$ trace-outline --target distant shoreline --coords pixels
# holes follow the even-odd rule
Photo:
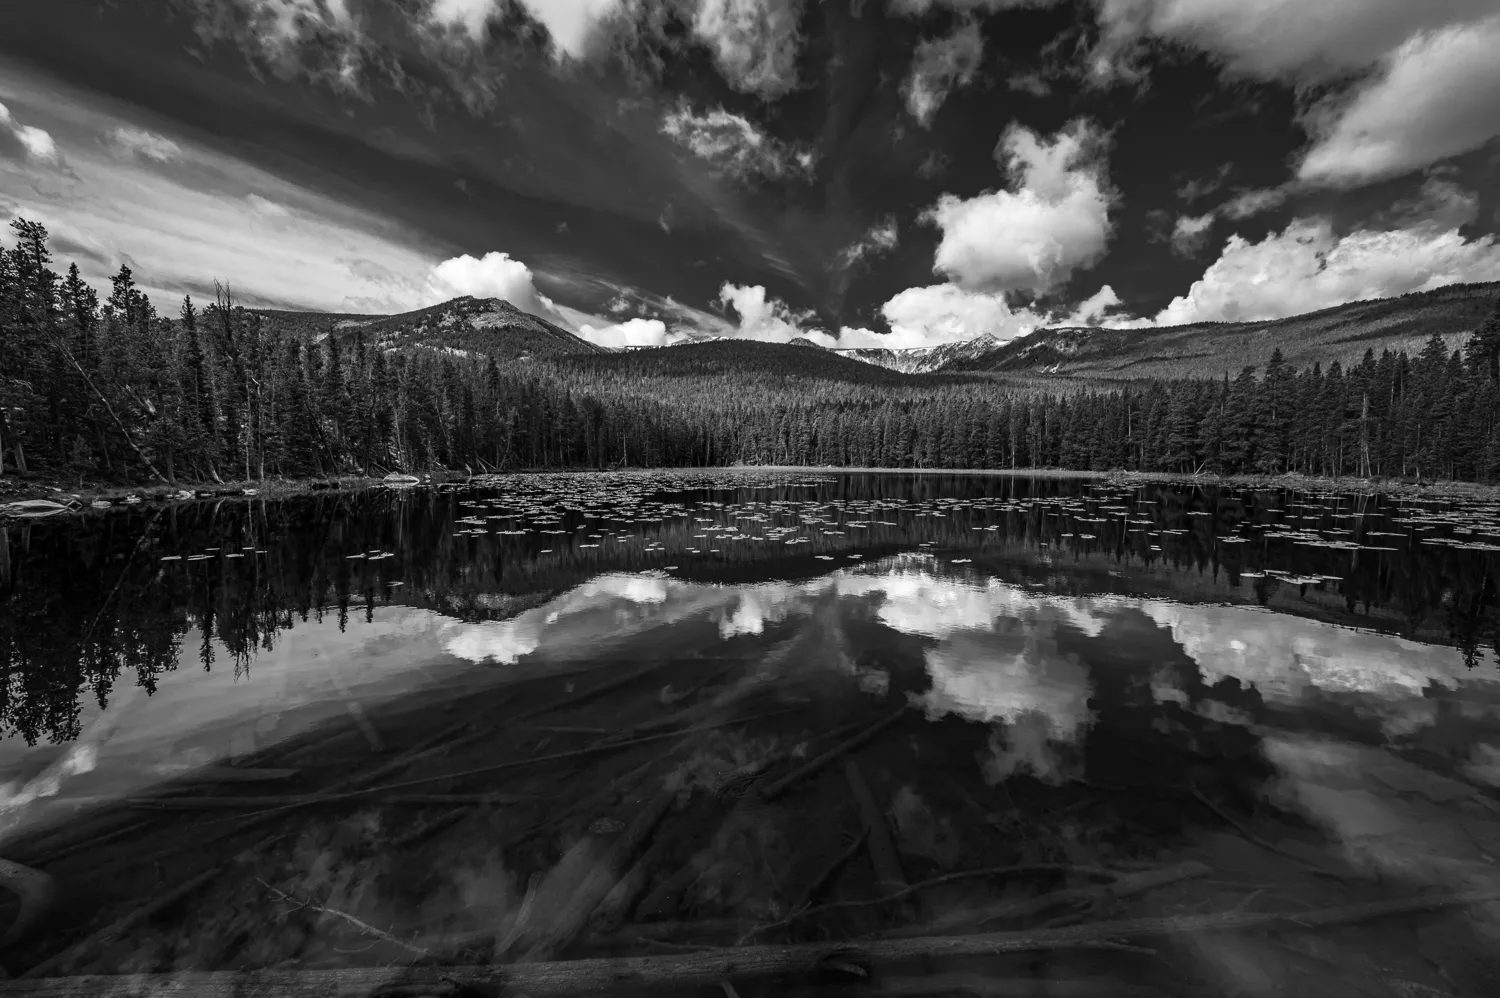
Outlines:
[[[1107,471],[1037,468],[999,469],[939,469],[815,466],[743,465],[730,467],[726,470],[860,474],[897,474],[1043,478],[1066,480],[1090,479],[1128,485],[1166,482],[1246,488],[1260,487],[1298,489],[1331,488],[1346,492],[1436,496],[1471,496],[1500,498],[1500,485],[1453,481],[1417,483],[1396,479],[1335,478],[1294,474],[1270,475],[1214,475],[1173,472],[1143,472],[1118,469]]]
[[[1500,485],[1444,481],[1419,484],[1401,480],[1312,477],[1294,474],[1223,476],[1167,472],[1107,471],[1046,468],[991,469],[975,468],[949,469],[778,465],[733,465],[713,467],[626,468],[608,472],[592,469],[531,469],[468,476],[462,473],[431,473],[426,485],[513,476],[618,474],[637,475],[700,473],[719,471],[753,473],[861,474],[1087,480],[1123,485],[1173,483],[1242,488],[1331,489],[1347,493],[1459,498],[1500,499]],[[185,490],[203,494],[196,498],[252,497],[275,500],[324,491],[347,494],[383,484],[382,477],[347,475],[305,478],[210,482],[183,481],[176,485],[91,483],[71,488],[52,482],[0,477],[0,505],[19,500],[48,499],[81,503],[84,510],[96,500],[118,505],[128,496],[138,496],[143,504],[168,501]]]

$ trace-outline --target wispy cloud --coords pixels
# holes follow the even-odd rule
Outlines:
[[[11,145],[22,159],[41,164],[59,165],[60,158],[56,144],[51,133],[40,127],[23,123],[14,116],[7,105],[0,103],[0,155],[4,155],[6,145]]]
[[[971,17],[961,20],[950,34],[918,43],[908,75],[901,89],[909,113],[924,127],[928,127],[937,112],[952,91],[968,86],[973,80],[983,58],[984,44],[978,21]]]
[[[111,144],[123,154],[161,163],[171,162],[180,158],[183,153],[178,144],[170,139],[145,129],[128,126],[120,126],[111,130],[108,137]]]
[[[745,117],[719,108],[696,112],[684,101],[663,117],[661,130],[701,159],[724,171],[744,179],[756,177],[780,178],[810,174],[815,162],[813,153],[776,139]]]
[[[838,258],[839,265],[847,268],[867,257],[890,251],[896,247],[898,240],[898,231],[897,222],[894,216],[888,216],[875,224],[862,237],[843,249]]]
[[[26,216],[45,224],[56,238],[60,253],[75,246],[82,274],[102,289],[122,261],[130,260],[142,284],[164,311],[184,292],[199,294],[216,279],[229,282],[244,301],[344,311],[361,298],[402,304],[388,286],[353,275],[343,261],[364,258],[420,282],[445,255],[425,239],[379,217],[305,189],[181,135],[159,136],[131,148],[192,158],[192,171],[164,170],[155,154],[121,156],[113,135],[153,134],[124,119],[106,102],[92,101],[85,95],[0,73],[6,91],[20,96],[49,133],[45,156],[0,161],[0,187],[12,196],[0,209],[7,217]],[[60,176],[54,165],[61,149],[66,149],[71,175]]]

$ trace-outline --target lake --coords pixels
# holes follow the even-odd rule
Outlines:
[[[1494,996],[1500,968],[1500,505],[1492,500],[1021,477],[730,472],[521,476],[285,499],[233,498],[0,523],[0,649],[5,668],[0,749],[0,964],[32,993],[106,993],[108,982],[68,983],[65,974],[189,974],[198,994],[808,994]]]

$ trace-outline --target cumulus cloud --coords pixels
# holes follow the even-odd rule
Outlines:
[[[113,129],[109,134],[109,140],[116,150],[124,154],[161,163],[171,162],[181,157],[181,150],[177,143],[168,138],[146,130],[130,126],[121,126]]]
[[[970,85],[981,63],[984,43],[977,20],[970,17],[963,19],[948,36],[921,41],[917,46],[909,73],[901,89],[908,111],[924,127],[930,126],[932,119],[951,91]]]
[[[804,328],[804,324],[812,317],[807,313],[795,312],[782,301],[769,297],[764,286],[740,286],[725,282],[720,289],[719,302],[737,313],[738,323],[733,335],[742,338],[773,342],[788,342],[802,336],[808,336],[825,345],[831,345],[832,337],[815,327]]]
[[[727,83],[736,90],[770,100],[783,96],[796,87],[796,59],[802,40],[800,30],[801,0],[698,0],[691,24],[693,36],[712,51],[716,66]]]
[[[843,327],[835,334],[816,326],[812,312],[798,312],[779,299],[769,297],[764,286],[739,286],[727,283],[721,288],[719,301],[733,312],[737,322],[722,335],[771,342],[790,342],[801,337],[825,347],[837,349],[877,348],[894,349],[918,349],[989,336],[1001,343],[1048,324],[1091,325],[1120,302],[1113,290],[1107,286],[1067,313],[1041,313],[1029,308],[1012,308],[1001,293],[966,290],[950,283],[907,289],[890,298],[880,309],[889,326],[889,332],[878,332],[862,327]]]
[[[56,145],[51,134],[40,127],[24,124],[17,120],[5,104],[0,103],[0,141],[0,151],[4,152],[4,146],[13,143],[24,158],[30,161],[57,166],[61,161]]]
[[[520,0],[521,4],[534,19],[545,27],[552,41],[555,55],[559,58],[581,59],[589,55],[602,23],[621,6],[618,0]],[[475,43],[484,42],[488,36],[490,21],[504,12],[504,4],[498,0],[434,0],[427,13],[428,23],[442,30],[457,29]]]
[[[1202,249],[1213,224],[1214,217],[1212,212],[1197,216],[1179,216],[1172,231],[1171,240],[1174,251],[1185,256],[1193,255]]]
[[[1299,162],[1297,177],[1306,182],[1330,185],[1355,185],[1396,176],[1480,147],[1500,133],[1500,13],[1485,20],[1467,24],[1455,24],[1411,37],[1391,54],[1376,77],[1347,97],[1321,104],[1312,117],[1317,139]]]
[[[848,267],[866,257],[889,251],[896,247],[898,240],[898,228],[895,216],[888,216],[875,224],[858,240],[843,249],[838,258],[841,266]]]
[[[441,29],[459,29],[473,41],[482,41],[487,37],[489,21],[499,12],[496,0],[433,0],[426,13],[427,23]]]
[[[890,326],[890,333],[880,334],[861,329],[842,329],[838,342],[841,347],[881,346],[894,349],[922,348],[986,337],[1002,343],[1047,326],[1085,326],[1114,321],[1107,314],[1121,304],[1116,292],[1108,284],[1070,309],[1047,311],[1010,305],[1003,294],[968,290],[949,282],[925,287],[908,288],[889,299],[880,310]]]
[[[969,340],[981,335],[990,335],[1001,341],[1025,334],[1043,324],[1045,318],[1028,309],[1013,310],[1002,294],[967,290],[950,283],[908,288],[884,303],[881,310],[891,329],[882,344],[895,348],[922,347]]]
[[[1102,161],[1102,138],[1087,122],[1075,121],[1049,139],[1016,124],[1006,130],[995,151],[996,159],[1008,170],[1014,190],[996,190],[966,200],[946,193],[921,218],[943,230],[933,269],[961,286],[977,290],[1026,290],[1043,294],[1066,280],[1077,269],[1089,267],[1102,257],[1112,230],[1108,215],[1114,198],[1106,183]]]
[[[1221,254],[1184,296],[1174,299],[1153,321],[1160,326],[1205,321],[1241,321],[1267,319],[1304,313],[1349,302],[1427,290],[1456,282],[1500,281],[1500,247],[1492,235],[1466,241],[1456,229],[1427,224],[1392,230],[1362,229],[1338,236],[1327,219],[1296,219],[1283,230],[1252,243],[1237,234],[1230,237]]]
[[[578,333],[582,338],[603,346],[615,348],[662,346],[688,339],[686,334],[670,332],[664,321],[657,319],[634,318],[602,327],[585,324],[580,325]]]
[[[743,178],[758,176],[778,178],[810,171],[815,163],[811,150],[796,148],[769,135],[745,117],[718,108],[697,113],[684,101],[663,117],[662,131],[702,159],[727,172]]]
[[[1061,324],[1071,326],[1088,326],[1104,323],[1107,319],[1109,310],[1119,307],[1122,303],[1112,286],[1105,285],[1093,295],[1076,305],[1072,311],[1064,319]]]
[[[563,326],[572,327],[553,301],[537,291],[532,271],[527,265],[503,252],[492,251],[479,258],[466,254],[446,259],[434,267],[429,275],[424,304],[433,304],[459,296],[502,298],[520,309]]]

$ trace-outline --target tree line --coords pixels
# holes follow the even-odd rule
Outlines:
[[[18,218],[13,247],[0,253],[0,475],[12,470],[91,480],[174,482],[402,471],[712,467],[739,463],[914,468],[1040,468],[1500,480],[1500,306],[1458,351],[1434,334],[1419,353],[1367,351],[1360,363],[1294,370],[1276,351],[1261,370],[1247,366],[1234,378],[1156,381],[1074,390],[980,376],[845,380],[799,373],[797,367],[686,363],[684,350],[725,352],[743,344],[714,344],[622,355],[520,359],[467,356],[419,347],[391,349],[369,342],[361,328],[312,334],[237,304],[225,286],[204,307],[185,296],[175,319],[161,316],[123,265],[103,301],[75,266],[56,273],[44,226]]]

